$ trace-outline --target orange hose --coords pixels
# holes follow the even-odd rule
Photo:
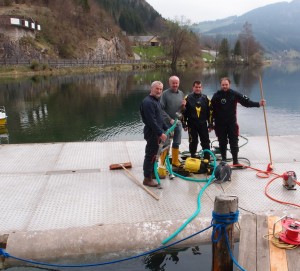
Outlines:
[[[281,177],[283,176],[279,176],[275,177],[268,182],[265,188],[265,195],[269,198],[276,202],[289,205],[295,206],[300,208],[300,205],[298,204],[293,203],[289,202],[286,202],[278,200],[272,197],[268,194],[267,190],[270,184],[275,180],[280,177]]]
[[[280,175],[276,173],[268,171],[264,171],[250,166],[245,166],[243,165],[244,168],[248,168],[257,171],[256,176],[260,178],[266,178],[270,177],[271,174],[275,175],[275,177],[269,181],[265,187],[265,189],[264,191],[266,196],[272,200],[279,203],[284,204],[295,206],[300,208],[300,205],[298,204],[293,203],[289,202],[281,201],[277,199],[274,198],[268,194],[267,190],[270,184],[275,180],[281,177],[282,179],[283,177],[283,175]],[[297,183],[300,187],[300,182],[296,181],[296,185]]]

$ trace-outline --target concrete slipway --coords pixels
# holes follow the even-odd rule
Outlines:
[[[136,184],[124,170],[109,170],[109,164],[131,162],[133,166],[129,171],[141,181],[143,178],[142,169],[145,141],[125,141],[123,142],[92,142],[4,145],[0,145],[0,240],[6,240],[6,251],[14,256],[48,262],[88,262],[98,262],[102,260],[123,257],[159,247],[162,241],[175,231],[197,208],[197,196],[204,183],[187,182],[178,178],[162,180],[163,189],[149,188],[161,198],[157,201]],[[201,213],[173,241],[181,239],[202,229],[210,224],[215,197],[223,193],[238,196],[241,217],[246,213],[267,214],[285,214],[300,217],[299,208],[274,202],[264,195],[265,185],[274,175],[267,179],[258,178],[254,170],[233,170],[231,182],[209,185],[202,198]],[[270,138],[274,170],[278,174],[291,170],[300,175],[300,135],[292,136],[275,136]],[[251,166],[265,170],[270,161],[266,137],[250,137],[247,145],[241,148],[240,156],[249,158]],[[288,191],[282,185],[282,179],[278,179],[269,187],[269,193],[278,200],[300,204],[300,189]],[[191,245],[210,240],[211,232],[207,231],[205,233],[188,240],[183,245]],[[8,266],[23,264],[6,258],[5,262]],[[184,138],[181,150],[188,150],[188,142]]]

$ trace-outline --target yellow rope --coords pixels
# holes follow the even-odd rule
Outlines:
[[[276,247],[283,249],[287,249],[289,250],[294,249],[298,247],[298,245],[294,245],[288,244],[284,242],[280,241],[279,236],[279,232],[274,234],[267,234],[262,237],[267,240],[272,242]],[[270,237],[271,235],[271,239]]]

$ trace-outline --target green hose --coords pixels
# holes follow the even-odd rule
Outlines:
[[[201,198],[204,192],[214,179],[215,178],[216,162],[216,158],[214,154],[209,150],[203,150],[203,152],[207,152],[211,154],[214,160],[214,168],[212,174],[208,180],[199,180],[182,176],[178,174],[172,172],[172,166],[171,168],[170,163],[167,159],[167,163],[168,169],[170,174],[174,173],[173,174],[185,180],[199,182],[203,182],[208,181],[205,185],[200,191],[197,198],[197,209],[193,214],[193,215],[188,218],[176,231],[167,238],[161,242],[164,245],[174,238],[198,215],[201,209]]]
[[[159,143],[159,148],[157,153],[155,162],[154,163],[154,172],[158,185],[162,185],[161,184],[157,168],[158,168],[158,164],[159,158],[163,148],[164,143],[162,140],[160,144]],[[176,126],[178,120],[177,117],[174,121],[173,125],[164,133],[168,136],[171,132],[173,132]]]

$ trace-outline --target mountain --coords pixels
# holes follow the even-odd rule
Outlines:
[[[202,35],[215,36],[223,36],[229,39],[236,39],[237,35],[242,31],[243,25],[247,22],[251,24],[254,38],[262,45],[266,52],[295,51],[300,52],[300,0],[294,0],[291,2],[280,2],[255,9],[240,16],[226,18],[221,20],[201,22],[192,26],[193,30],[202,34]]]

